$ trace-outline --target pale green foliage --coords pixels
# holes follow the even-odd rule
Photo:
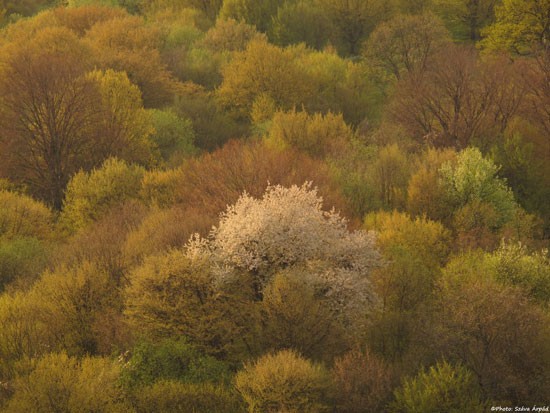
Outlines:
[[[455,163],[449,162],[444,163],[440,170],[441,179],[450,201],[455,207],[459,208],[476,201],[486,203],[492,206],[498,214],[497,224],[501,225],[512,219],[514,213],[517,206],[512,192],[507,186],[505,181],[497,176],[499,168],[489,159],[483,157],[480,151],[475,148],[467,148],[459,153]]]
[[[172,111],[168,110],[158,110],[152,109],[150,112],[154,129],[151,139],[159,150],[163,160],[169,164],[176,162],[181,159],[192,155],[197,151],[193,144],[195,136],[190,119],[180,117]]]
[[[550,32],[550,15],[547,10],[550,10],[550,0],[503,0],[501,5],[496,7],[496,22],[485,30],[484,33],[487,37],[482,43],[485,48],[496,50],[507,50],[519,54],[527,54],[544,50],[548,51]]]
[[[417,263],[434,271],[446,263],[450,250],[450,233],[441,223],[421,217],[412,218],[406,214],[395,211],[391,213],[385,212],[371,213],[365,217],[365,228],[377,231],[377,243],[386,257],[392,261],[402,254],[412,260],[416,258]]]
[[[196,384],[192,384],[166,380],[158,382],[149,387],[140,388],[136,393],[136,397],[135,408],[137,413],[157,413],[161,412],[180,413],[196,413],[200,412],[217,413],[242,413],[244,410],[238,397],[230,391],[220,386],[208,383]]]
[[[109,209],[125,200],[139,197],[138,196],[144,171],[140,166],[130,165],[118,159],[110,158],[104,162],[101,167],[88,173],[82,171],[73,176],[67,187],[63,213],[61,219],[68,231],[75,231],[84,227],[104,215]]]
[[[327,398],[330,383],[328,374],[321,365],[312,363],[291,350],[284,350],[277,353],[265,355],[254,363],[249,363],[236,375],[235,382],[236,387],[248,405],[248,412],[253,413],[275,413],[279,412],[298,413],[318,413],[328,411]]]
[[[50,237],[52,233],[53,215],[50,209],[40,202],[33,199],[28,196],[4,190],[0,190],[0,239],[12,239],[20,237],[35,237],[41,239],[46,239]]]
[[[298,112],[294,110],[289,112],[276,112],[273,117],[268,135],[268,140],[279,146],[290,146],[298,149],[314,157],[338,156],[352,139],[353,133],[351,129],[344,121],[341,115],[334,114],[329,112],[325,115],[317,113],[313,115],[308,115],[305,111]]]
[[[500,247],[492,253],[476,254],[471,254],[453,259],[449,264],[447,272],[453,274],[457,274],[466,279],[475,278],[479,272],[485,277],[493,279],[501,283],[521,287],[532,299],[546,306],[550,300],[550,266],[547,249],[533,253],[529,252],[526,247],[518,243],[502,243]]]
[[[485,412],[485,408],[481,401],[481,392],[473,374],[464,367],[450,365],[446,361],[430,367],[428,371],[422,371],[414,378],[407,379],[399,389],[395,391],[395,401],[391,406],[390,411],[396,413],[437,413],[441,412],[452,413],[460,413],[464,412],[479,413]]]
[[[319,112],[326,113],[330,111],[342,114],[347,123],[356,126],[366,119],[370,121],[378,118],[378,110],[380,106],[380,91],[373,83],[373,73],[367,65],[340,57],[334,50],[316,51],[306,49],[304,53],[299,54],[296,59],[299,66],[308,76],[308,81],[313,84],[314,91],[309,98],[303,100],[304,106],[311,112]]]
[[[32,362],[32,371],[27,375],[22,375],[15,380],[14,385],[15,393],[4,412],[11,413],[27,412],[32,413],[59,412],[75,413],[86,412],[129,412],[129,408],[120,401],[122,395],[116,384],[119,373],[119,367],[108,359],[86,357],[80,361],[63,353],[58,354],[52,353]]]
[[[503,243],[499,249],[495,251],[491,258],[495,265],[496,275],[497,280],[507,283],[523,287],[535,300],[547,304],[550,302],[550,263],[548,255],[548,250],[544,250],[538,253],[529,254],[526,248],[520,244],[509,244]]]
[[[202,262],[190,260],[182,250],[174,250],[166,254],[150,257],[129,276],[130,283],[125,292],[126,296],[126,315],[136,328],[148,335],[164,337],[177,333],[182,334],[196,334],[201,332],[193,330],[200,321],[196,319],[199,314],[208,316],[200,302],[207,304],[214,295],[213,277],[208,267]],[[210,333],[216,334],[215,330]]]

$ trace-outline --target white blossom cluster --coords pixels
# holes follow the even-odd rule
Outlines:
[[[324,283],[326,295],[346,306],[352,305],[352,295],[369,300],[368,276],[371,270],[379,264],[380,258],[375,246],[374,234],[363,231],[349,232],[346,220],[333,210],[329,212],[322,210],[322,199],[309,182],[297,187],[269,186],[261,199],[256,199],[245,193],[223,213],[218,226],[213,228],[208,239],[194,237],[187,246],[189,255],[208,254],[221,270],[220,276],[230,276],[232,269],[248,270],[256,274],[264,285],[272,275],[279,270],[293,267],[310,268],[310,276],[317,285]]]

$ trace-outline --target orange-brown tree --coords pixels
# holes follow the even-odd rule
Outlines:
[[[0,81],[0,120],[2,152],[1,157],[7,175],[15,180],[25,182],[34,193],[46,200],[57,209],[61,208],[64,189],[71,175],[80,168],[93,166],[97,142],[93,126],[100,120],[101,97],[93,82],[82,75],[91,67],[86,52],[74,34],[63,28],[49,28],[42,31],[31,41],[13,45],[12,49],[3,54]]]

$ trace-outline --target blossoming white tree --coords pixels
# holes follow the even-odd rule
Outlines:
[[[369,272],[379,264],[379,255],[375,247],[374,234],[363,231],[349,232],[346,220],[333,210],[329,212],[322,210],[322,200],[309,182],[299,187],[269,186],[261,199],[256,199],[244,193],[234,205],[228,207],[222,215],[218,226],[213,229],[208,239],[193,238],[188,245],[188,254],[207,254],[220,267],[220,279],[231,276],[234,270],[249,271],[257,278],[259,294],[279,270],[297,268],[296,276],[305,277],[341,309],[360,306],[373,299],[369,285]]]

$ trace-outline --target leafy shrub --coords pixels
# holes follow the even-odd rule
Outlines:
[[[401,387],[395,391],[395,401],[391,406],[390,411],[396,413],[436,413],[440,412],[457,413],[467,412],[478,413],[485,411],[481,398],[480,388],[471,372],[462,366],[456,366],[443,362],[429,368],[429,370],[420,372],[416,377],[405,380]]]
[[[327,372],[321,365],[312,363],[292,350],[284,350],[277,353],[265,355],[254,363],[249,363],[236,375],[235,386],[246,402],[250,413],[276,413],[280,412],[297,413],[315,413],[329,411],[328,405],[330,385],[330,380]]]
[[[53,214],[45,205],[25,195],[19,194],[12,192],[0,190],[0,229],[0,238],[11,239],[18,237],[35,237],[39,239],[46,239],[50,237],[52,232]]]
[[[28,375],[23,374],[17,378],[14,384],[14,395],[7,405],[6,412],[12,413],[27,412],[31,413],[54,412],[61,412],[73,413],[99,411],[122,412],[129,411],[121,400],[123,396],[116,384],[119,372],[119,367],[108,359],[94,358],[85,358],[80,361],[63,353],[57,354],[53,353],[34,361],[32,369]]]
[[[166,339],[155,343],[143,341],[134,347],[131,351],[131,356],[122,371],[121,380],[126,386],[131,387],[150,385],[158,381],[165,380],[178,381],[187,383],[220,382],[227,378],[229,374],[225,364],[211,357],[202,354],[183,339]]]
[[[138,197],[144,171],[141,167],[127,164],[123,161],[111,158],[105,161],[101,167],[88,173],[82,171],[73,176],[67,187],[63,213],[61,218],[65,226],[70,230],[75,231],[84,227],[93,221],[97,220],[107,212],[112,207],[126,200]]]
[[[44,268],[47,261],[47,251],[44,245],[40,241],[35,238],[19,238],[11,240],[2,240],[0,237],[0,293],[10,282],[17,281],[20,285],[30,281],[37,277]]]

